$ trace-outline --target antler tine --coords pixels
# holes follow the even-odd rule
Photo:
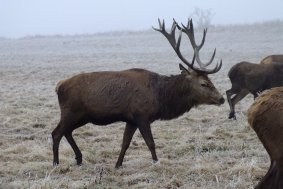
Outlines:
[[[176,25],[179,30],[183,30],[179,25],[175,19],[173,17],[173,21]]]
[[[196,56],[194,53],[193,59],[191,64],[184,63],[187,65],[187,66],[196,71],[200,73],[207,74],[212,74],[217,72],[221,69],[222,65],[222,60],[221,58],[219,65],[218,62],[214,69],[210,70],[211,69],[202,68],[200,69],[193,67],[194,61],[195,63]]]
[[[211,58],[207,63],[202,63],[201,59],[200,61],[199,52],[200,50],[203,46],[205,41],[207,30],[207,28],[206,27],[203,31],[203,37],[201,42],[198,46],[195,41],[194,30],[192,19],[188,19],[187,25],[186,27],[183,23],[182,26],[182,28],[179,26],[184,33],[186,33],[190,40],[192,46],[196,55],[196,60],[200,67],[203,68],[204,68],[210,65],[213,61],[216,53],[216,49],[215,49]]]
[[[200,50],[204,44],[206,36],[207,30],[207,28],[204,29],[203,33],[203,37],[201,42],[200,45],[196,45],[194,33],[194,29],[192,20],[191,18],[188,22],[187,27],[189,32],[190,31],[192,34],[192,39],[194,43],[195,47],[196,47]]]
[[[175,30],[176,26],[174,28],[174,23],[172,24],[171,31],[170,33],[167,32],[165,28],[165,23],[163,19],[162,24],[159,18],[158,19],[159,25],[159,29],[154,27],[152,27],[153,29],[162,33],[167,39],[173,48],[176,46],[175,34]]]
[[[217,63],[216,67],[212,70],[209,72],[206,73],[208,74],[212,74],[217,72],[221,69],[222,65],[222,59],[221,59],[219,64]]]
[[[209,63],[209,64],[201,64],[201,62],[199,56],[199,50],[197,50],[197,48],[201,48],[205,40],[204,41],[207,29],[204,30],[204,36],[202,42],[199,46],[195,45],[194,48],[194,55],[191,63],[186,59],[183,56],[180,51],[180,48],[182,36],[182,32],[186,33],[190,39],[192,43],[192,45],[195,44],[193,29],[192,20],[189,20],[187,27],[186,27],[182,24],[183,27],[180,27],[174,18],[170,33],[166,32],[165,26],[164,19],[162,23],[161,23],[160,19],[158,19],[159,25],[159,29],[157,28],[152,27],[153,29],[162,33],[167,39],[170,44],[173,48],[177,55],[182,61],[184,63],[190,68],[200,73],[210,74],[219,71],[222,65],[222,60],[219,65],[218,63],[215,68],[211,70],[210,69],[206,69],[205,67],[211,63],[215,57],[216,49],[215,49],[212,57]],[[177,27],[180,31],[177,41],[175,35],[176,29]],[[200,69],[193,66],[196,59],[200,67]]]
[[[204,29],[203,33],[203,37],[201,42],[198,46],[195,41],[194,30],[192,19],[189,19],[186,27],[183,23],[182,26],[182,30],[185,34],[186,33],[190,40],[192,46],[196,54],[196,59],[200,67],[204,68],[211,64],[214,58],[215,55],[215,51],[213,54],[211,58],[207,63],[203,63],[200,59],[199,56],[199,52],[200,50],[203,46],[205,41],[207,30],[207,28]]]
[[[186,33],[190,40],[191,44],[193,48],[193,49],[198,48],[198,47],[195,42],[194,31],[192,21],[192,19],[188,19],[188,22],[186,27],[183,23],[181,23],[182,27],[182,31],[185,33]]]
[[[218,65],[218,62],[214,69],[210,70],[205,68],[199,69],[199,71],[200,73],[211,74],[218,72],[221,68],[222,66],[222,59]]]
[[[166,27],[164,26],[165,24],[163,19],[163,25],[161,22],[159,18],[158,17],[159,29],[152,26],[153,29],[157,31],[162,32],[162,29]]]
[[[203,64],[201,63],[200,67],[206,67],[212,63],[214,59],[216,52],[216,48],[215,48],[211,58],[210,59],[206,64]],[[199,64],[201,61],[199,57],[199,51],[195,49],[196,59]]]
[[[176,40],[175,35],[176,27],[178,26],[177,22],[173,19],[173,23],[171,28],[171,32],[169,34],[166,30],[165,28],[164,19],[162,25],[159,18],[158,20],[160,24],[159,25],[160,28],[158,29],[153,27],[153,29],[160,32],[166,37],[170,44],[173,48],[176,53],[181,60],[192,69],[194,69],[189,61],[184,58],[180,51],[180,47],[182,35],[182,31],[180,31],[177,41]]]

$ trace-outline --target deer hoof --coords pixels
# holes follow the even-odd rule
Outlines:
[[[160,165],[160,161],[158,160],[153,160],[152,165]]]
[[[236,119],[235,113],[230,113],[228,118],[231,119],[237,120]]]
[[[78,166],[82,165],[82,156],[78,157],[76,157],[77,163],[77,165],[80,165]]]

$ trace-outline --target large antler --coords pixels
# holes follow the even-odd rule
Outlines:
[[[202,47],[204,44],[207,31],[207,28],[204,29],[203,33],[203,37],[200,45],[196,45],[194,33],[194,31],[192,19],[188,19],[187,27],[182,24],[183,28],[182,28],[178,25],[177,27],[183,31],[185,33],[186,33],[190,40],[192,46],[195,52],[196,59],[198,63],[201,67],[205,67],[211,64],[215,56],[216,52],[216,48],[215,47],[214,52],[209,62],[205,63],[202,63],[199,57],[199,52]]]
[[[190,20],[187,27],[183,26],[183,28],[180,27],[174,19],[173,18],[173,23],[171,28],[171,32],[169,33],[166,31],[165,26],[164,19],[161,24],[160,18],[159,20],[158,18],[159,25],[159,29],[153,27],[153,29],[162,33],[167,39],[180,59],[189,67],[197,72],[199,72],[209,74],[215,73],[219,71],[222,65],[222,60],[221,60],[219,65],[217,64],[215,68],[211,70],[204,68],[207,66],[213,61],[215,54],[216,49],[209,63],[204,64],[202,63],[201,62],[199,58],[199,50],[203,45],[205,40],[206,30],[205,28],[204,32],[204,36],[202,41],[200,45],[198,47],[196,44],[194,38],[194,33],[193,28],[192,21]],[[183,57],[183,56],[180,51],[180,46],[181,42],[182,32],[186,33],[188,36],[194,49],[194,56],[191,63]],[[176,43],[175,32],[177,26],[179,30],[180,28],[180,33],[177,41]],[[193,66],[195,59],[195,57],[200,67],[200,69]]]

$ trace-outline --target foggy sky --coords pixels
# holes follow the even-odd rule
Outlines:
[[[192,12],[197,8],[204,10],[211,10],[214,14],[212,20],[212,24],[241,24],[259,22],[278,19],[283,19],[283,0],[178,0],[174,1],[170,0],[0,0],[0,37],[21,37],[29,35],[67,35],[102,32],[106,31],[127,30],[141,30],[150,29],[153,25],[157,26],[157,18],[162,18],[171,23],[173,17],[179,21],[186,22]]]

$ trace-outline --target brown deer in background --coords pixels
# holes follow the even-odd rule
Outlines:
[[[283,189],[283,115],[283,87],[278,87],[269,90],[260,95],[251,106],[248,111],[248,121],[250,125],[256,133],[270,157],[271,163],[270,167],[268,171],[257,186],[256,189]]]
[[[260,64],[266,64],[279,63],[283,63],[283,55],[270,55],[261,60]]]
[[[201,45],[197,46],[195,42],[193,25],[190,19],[187,26],[182,25],[182,28],[174,20],[170,34],[165,29],[165,24],[159,21],[159,29],[153,28],[165,36],[178,56],[187,67],[179,64],[182,73],[178,75],[168,76],[162,75],[143,69],[132,69],[121,71],[110,71],[86,73],[80,74],[59,82],[56,88],[61,112],[61,118],[57,127],[52,131],[53,145],[54,165],[59,164],[59,155],[58,151],[61,138],[65,136],[75,153],[78,166],[82,163],[82,154],[72,136],[72,132],[76,129],[88,123],[92,123],[96,125],[106,125],[114,122],[121,121],[126,122],[126,126],[123,137],[122,146],[118,160],[116,164],[116,168],[121,166],[126,152],[134,134],[138,128],[147,145],[154,161],[158,161],[155,149],[155,145],[152,134],[150,124],[156,120],[168,120],[176,118],[188,111],[193,107],[203,104],[209,104],[220,105],[224,103],[224,99],[208,77],[208,74],[213,74],[219,71],[222,65],[222,61],[216,65],[214,69],[208,69],[205,67],[212,62],[213,58],[206,64],[202,63],[199,58],[199,51],[204,43],[206,30],[204,30],[204,34]],[[190,39],[195,50],[194,57],[191,62],[184,58],[180,51],[181,37],[183,31]],[[175,31],[177,27],[182,29],[177,42],[175,36]],[[200,68],[194,67],[195,60],[199,64]]]
[[[232,84],[232,88],[226,91],[227,99],[229,104],[230,108],[229,120],[230,118],[236,119],[235,112],[235,104],[237,103],[250,93],[256,98],[260,92],[274,87],[283,86],[283,65],[281,61],[280,57],[283,58],[283,55],[273,55],[265,58],[261,61],[261,64],[257,64],[246,62],[242,62],[238,63],[231,68],[228,75]],[[273,62],[270,61],[273,60]]]

